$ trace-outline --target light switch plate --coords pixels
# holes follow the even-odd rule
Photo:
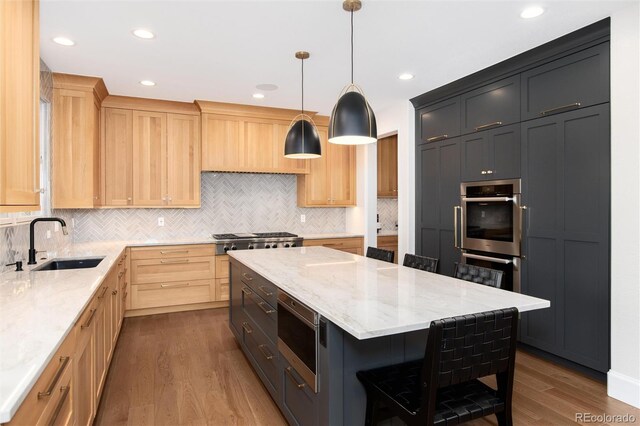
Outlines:
[[[306,215],[302,214],[300,216],[300,221],[301,223],[305,223],[306,221]]]

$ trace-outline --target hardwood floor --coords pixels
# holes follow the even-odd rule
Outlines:
[[[97,426],[126,425],[138,426],[149,425],[286,425],[285,420],[243,355],[228,327],[228,309],[213,309],[125,319],[95,421]],[[586,412],[596,415],[633,414],[640,425],[640,410],[608,397],[605,385],[567,369],[523,352],[518,352],[517,358],[513,401],[514,425],[565,425],[576,424],[576,413]],[[467,424],[478,425],[497,424],[494,415]]]

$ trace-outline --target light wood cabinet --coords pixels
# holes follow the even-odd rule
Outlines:
[[[39,152],[39,106],[40,87],[39,64],[39,1],[25,0],[23,1],[0,1],[0,211],[21,211],[38,210],[40,201]]]
[[[95,343],[94,364],[94,375],[95,379],[94,398],[94,406],[97,407],[99,403],[107,372],[111,339],[109,330],[111,309],[110,302],[109,285],[106,279],[101,288],[97,297],[96,311],[93,323],[93,331]]]
[[[288,159],[284,157],[284,141],[292,119],[300,112],[295,110],[201,101],[196,101],[202,113],[202,170],[206,171],[305,174],[309,172],[309,161]]]
[[[364,255],[364,241],[363,237],[346,237],[344,238],[313,239],[307,239],[303,240],[303,246],[307,247],[314,246],[321,246],[359,255]]]
[[[138,206],[156,207],[164,206],[167,200],[167,149],[166,114],[162,113],[142,111],[133,111],[133,205]]]
[[[200,166],[201,162],[200,155],[200,119],[196,116],[177,114],[167,114],[167,168],[168,206],[193,206],[198,207],[200,203]]]
[[[318,126],[318,131],[320,135],[322,151],[322,157],[310,160],[310,174],[298,176],[298,207],[344,207],[356,205],[356,146],[337,145],[328,143],[328,130],[326,126]]]
[[[57,208],[91,208],[101,205],[100,188],[100,150],[99,146],[100,104],[107,92],[102,79],[62,74],[54,74],[52,134],[52,207]]]
[[[393,135],[388,137],[377,140],[377,180],[378,184],[377,189],[378,197],[385,198],[397,198],[398,192],[398,171],[397,167],[398,163],[397,156],[397,135]]]
[[[377,248],[395,252],[394,253],[394,263],[398,263],[399,259],[398,258],[398,235],[388,235],[384,236],[377,236]]]
[[[103,198],[105,206],[128,206],[133,204],[133,114],[131,110],[111,108],[104,108],[102,114],[103,144],[102,142]]]
[[[77,341],[74,359],[74,369],[73,376],[75,388],[74,397],[74,408],[76,425],[81,426],[91,426],[96,408],[94,391],[95,387],[95,372],[94,368],[95,350],[95,335],[93,331],[93,323],[96,313],[96,302],[95,298],[85,310],[75,327],[77,337]]]

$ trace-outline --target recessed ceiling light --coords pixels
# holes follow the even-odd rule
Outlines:
[[[266,96],[264,94],[260,93],[255,93],[251,96],[253,96],[253,98],[258,99],[262,99]]]
[[[156,83],[150,80],[144,80],[140,81],[140,84],[144,86],[155,86],[156,84]]]
[[[68,38],[59,36],[61,37],[57,37],[53,38],[53,41],[58,44],[60,45],[67,46],[71,46],[75,45],[75,42],[72,40]]]
[[[278,89],[279,88],[277,85],[273,84],[258,84],[256,87],[256,89],[264,91],[274,91]]]
[[[537,17],[543,14],[545,10],[542,7],[538,6],[530,6],[523,10],[520,15],[522,19],[529,19]]]
[[[414,75],[409,73],[403,73],[398,76],[398,79],[403,80],[410,80],[414,78]]]
[[[133,31],[133,33],[136,37],[144,39],[153,39],[155,36],[155,34],[148,30],[144,29],[137,29]]]

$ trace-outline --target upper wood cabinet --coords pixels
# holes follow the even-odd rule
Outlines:
[[[39,1],[0,1],[0,212],[38,210],[40,198],[39,155],[39,98],[40,94],[39,59]]]
[[[98,78],[59,74],[53,74],[53,107],[52,170],[52,208],[92,208],[102,204],[100,194],[100,148],[99,144],[100,104],[107,94],[103,81]]]
[[[397,135],[393,135],[388,137],[377,140],[377,193],[378,197],[387,198],[397,198],[398,194],[397,153]]]
[[[125,207],[200,207],[200,118],[196,107],[192,104],[113,96],[109,96],[103,103],[103,122],[102,143],[103,157],[105,206]]]
[[[320,158],[310,160],[310,174],[298,176],[298,207],[343,207],[356,205],[356,150],[355,146],[328,144],[328,130],[326,126],[318,126],[322,147],[322,154]]]
[[[202,170],[206,171],[303,174],[309,173],[309,160],[292,160],[284,157],[284,141],[291,121],[300,112],[295,110],[259,107],[204,101],[196,101],[202,113]]]

